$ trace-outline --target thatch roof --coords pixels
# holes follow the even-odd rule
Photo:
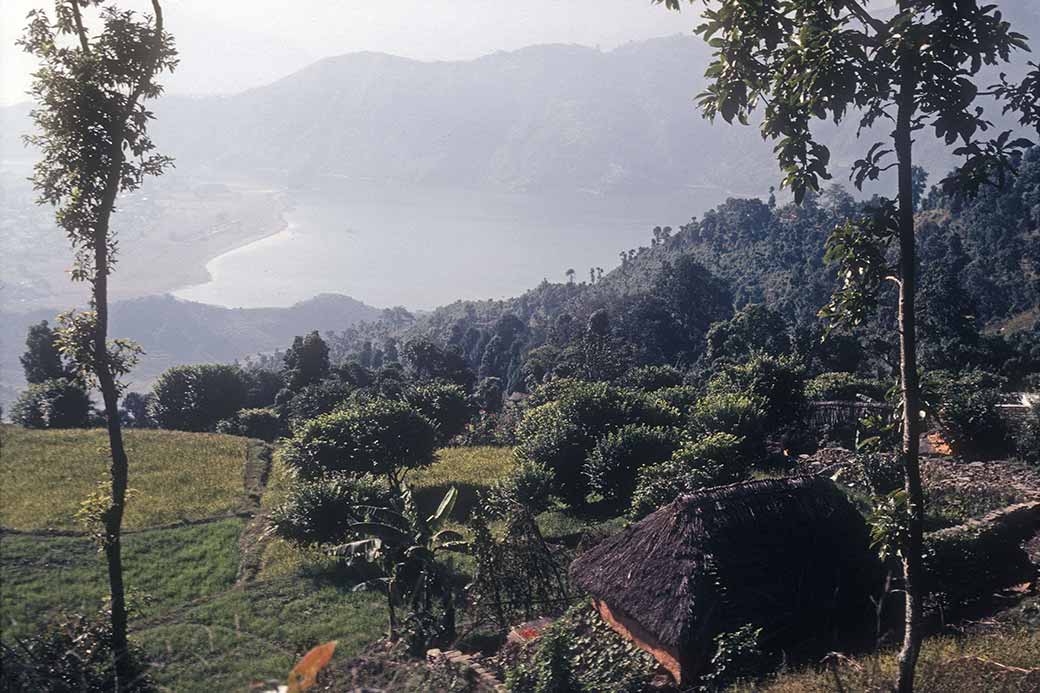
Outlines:
[[[868,531],[861,516],[832,482],[824,477],[798,477],[747,482],[702,490],[674,501],[617,535],[606,540],[578,558],[570,567],[573,582],[616,611],[620,610],[666,647],[680,651],[706,648],[716,633],[732,631],[749,622],[764,628],[764,639],[784,648],[817,636],[828,636],[852,618],[862,620],[874,582],[876,561],[869,547]]]

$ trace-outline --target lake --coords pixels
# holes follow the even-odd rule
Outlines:
[[[564,281],[567,268],[575,268],[579,281],[587,277],[590,267],[613,268],[622,250],[649,244],[653,226],[678,226],[722,201],[729,194],[714,189],[689,189],[667,194],[626,195],[622,198],[588,193],[565,195],[502,194],[453,190],[407,189],[390,186],[350,184],[322,191],[290,191],[286,230],[216,257],[206,265],[211,281],[175,291],[179,298],[232,307],[286,306],[324,292],[342,293],[375,306],[401,305],[424,310],[462,299],[505,298],[518,295],[543,280]]]

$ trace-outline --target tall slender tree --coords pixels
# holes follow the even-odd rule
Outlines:
[[[25,139],[41,152],[32,179],[39,203],[55,206],[57,225],[66,233],[76,256],[71,279],[88,283],[91,290],[90,311],[63,316],[62,349],[102,392],[110,447],[111,494],[109,507],[103,512],[104,546],[110,585],[114,690],[121,691],[131,684],[127,642],[127,615],[121,553],[121,530],[128,480],[128,458],[122,435],[118,405],[121,378],[130,368],[140,350],[128,342],[108,339],[108,283],[118,246],[110,222],[119,194],[137,189],[147,175],[160,175],[173,161],[156,153],[146,128],[153,115],[142,104],[162,93],[156,77],[176,66],[176,52],[172,37],[164,31],[162,9],[158,0],[152,0],[152,15],[121,10],[105,0],[55,0],[52,15],[41,9],[31,11],[20,45],[39,60],[31,92],[37,104],[31,115],[37,130]]]
[[[995,5],[981,5],[975,0],[899,0],[893,11],[882,16],[871,13],[869,0],[714,0],[707,4],[698,31],[716,51],[707,72],[708,88],[697,99],[706,116],[748,124],[755,110],[762,108],[761,135],[776,142],[774,151],[784,175],[783,185],[791,189],[798,203],[830,176],[830,150],[812,133],[813,120],[840,123],[856,115],[860,133],[877,134],[873,126],[887,123],[892,129],[854,164],[852,177],[858,186],[895,168],[896,198],[882,201],[870,215],[844,223],[828,240],[827,257],[838,264],[843,283],[822,315],[839,321],[860,322],[875,309],[880,288],[890,279],[897,289],[902,401],[902,456],[907,504],[905,541],[901,551],[905,597],[905,624],[897,684],[900,693],[912,692],[921,638],[921,584],[924,504],[918,458],[918,440],[921,429],[915,315],[917,272],[914,220],[915,185],[914,142],[929,130],[965,161],[942,184],[971,193],[987,183],[1000,184],[1030,142],[1005,130],[993,137],[985,135],[996,128],[984,109],[986,99],[1005,116],[1016,114],[1022,127],[1040,129],[1040,67],[1032,62],[1024,80],[1014,84],[1002,73],[997,84],[979,88],[988,68],[1010,62],[1014,50],[1028,50],[1025,36],[1014,32]],[[682,0],[652,0],[677,11]],[[890,267],[889,246],[894,246],[897,261]]]

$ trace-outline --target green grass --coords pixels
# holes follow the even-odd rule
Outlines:
[[[143,624],[132,636],[149,654],[153,665],[152,673],[159,684],[181,693],[220,691],[245,691],[258,682],[285,682],[288,672],[302,654],[315,645],[334,639],[338,641],[335,660],[340,661],[356,656],[364,646],[379,638],[384,633],[386,625],[383,596],[371,593],[357,593],[320,579],[297,577],[262,581],[241,590],[229,591],[179,612],[176,619]]]
[[[103,556],[89,539],[80,537],[48,537],[4,534],[0,539],[0,608],[3,637],[18,637],[34,632],[41,624],[63,612],[93,614],[100,609],[108,593],[107,572]],[[126,583],[132,597],[144,614],[162,613],[196,599],[220,592],[232,587],[238,570],[239,552],[238,539],[244,522],[238,519],[228,519],[200,525],[155,530],[125,535],[123,549]]]
[[[243,473],[247,441],[242,438],[221,435],[147,430],[127,430],[125,434],[130,462],[130,486],[134,491],[127,507],[124,528],[132,529],[212,516],[239,508],[244,498]],[[80,505],[108,476],[107,433],[102,429],[38,431],[4,425],[0,430],[0,526],[19,529],[55,528],[78,529],[74,516]]]
[[[454,447],[441,449],[437,455],[437,461],[428,468],[408,473],[407,482],[412,488],[419,507],[428,512],[434,511],[446,492],[453,486],[458,489],[459,495],[453,515],[455,520],[464,521],[476,504],[478,493],[487,491],[493,482],[505,475],[513,466],[512,448],[481,446],[477,447]]]

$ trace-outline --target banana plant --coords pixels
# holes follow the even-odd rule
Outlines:
[[[460,533],[443,527],[453,511],[458,495],[456,487],[449,489],[433,514],[425,518],[418,512],[410,489],[401,484],[399,507],[368,507],[358,508],[367,520],[350,525],[349,530],[355,540],[329,549],[330,554],[345,558],[349,563],[361,562],[376,566],[382,575],[355,586],[355,590],[380,590],[386,595],[388,614],[388,639],[395,642],[399,637],[397,611],[399,607],[407,608],[409,617],[425,632],[431,623],[438,634],[454,633],[454,616],[450,572],[437,558],[445,552],[467,552],[469,544]],[[438,623],[433,614],[434,601],[439,601],[444,611]]]

